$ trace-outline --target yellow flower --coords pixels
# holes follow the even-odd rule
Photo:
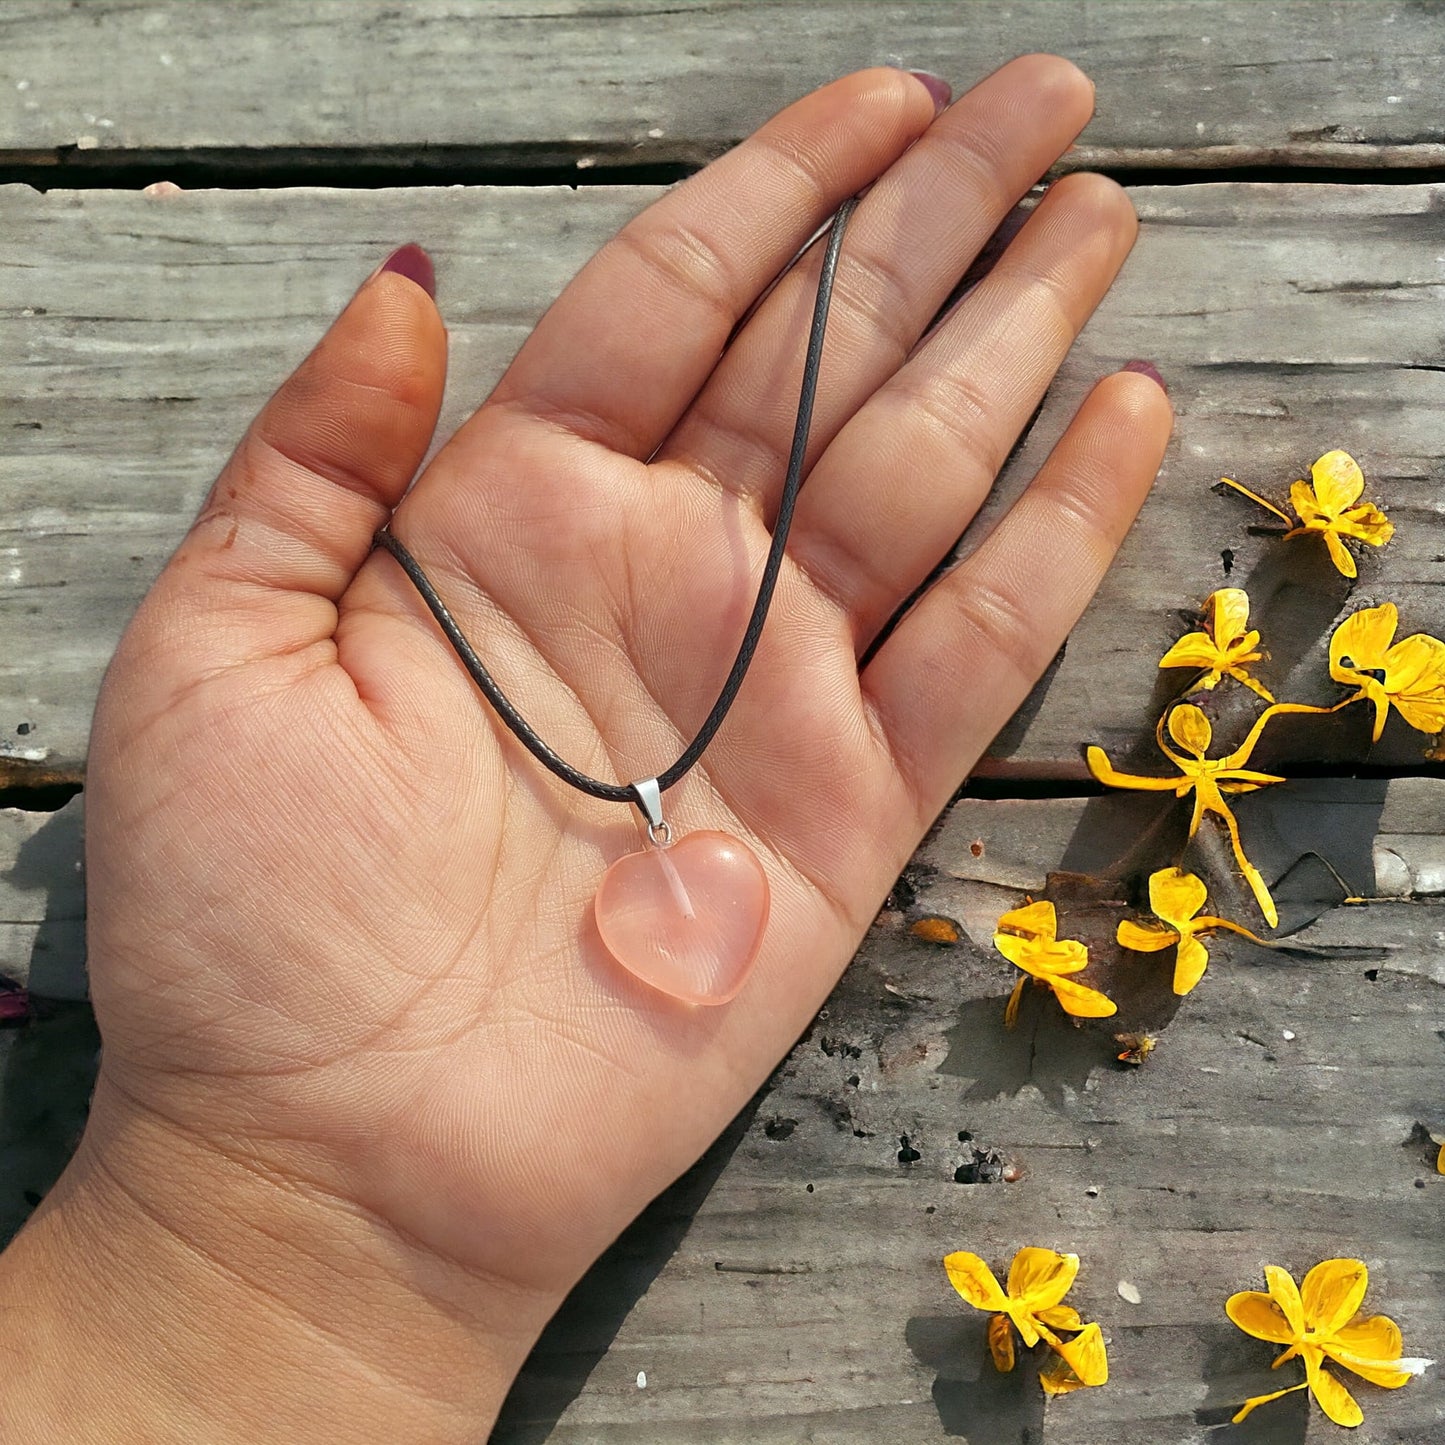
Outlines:
[[[1356,562],[1340,538],[1348,535],[1373,546],[1382,546],[1392,538],[1395,529],[1382,511],[1372,503],[1356,504],[1364,489],[1364,476],[1357,462],[1343,450],[1333,450],[1320,457],[1312,466],[1313,485],[1297,479],[1292,485],[1289,500],[1301,523],[1285,534],[1287,538],[1314,533],[1323,535],[1332,560],[1341,574],[1352,579],[1357,576]],[[1220,480],[1289,523],[1293,520],[1282,510],[1229,477]]]
[[[1204,670],[1205,674],[1196,686],[1211,690],[1226,674],[1244,684],[1268,702],[1273,702],[1273,696],[1247,672],[1246,665],[1259,661],[1264,655],[1259,649],[1260,633],[1248,628],[1249,600],[1245,590],[1225,587],[1212,593],[1203,606],[1207,629],[1188,633],[1171,647],[1159,663],[1160,668],[1190,667]]]
[[[1177,868],[1167,868],[1154,872],[1149,879],[1150,907],[1162,924],[1140,924],[1124,919],[1117,926],[1116,938],[1120,945],[1139,952],[1152,952],[1178,944],[1172,990],[1180,996],[1187,995],[1201,979],[1208,963],[1208,952],[1200,936],[1221,928],[1237,933],[1265,946],[1271,945],[1240,925],[1215,916],[1196,916],[1207,900],[1206,886],[1197,876]]]
[[[1156,728],[1156,741],[1161,751],[1179,770],[1175,777],[1159,778],[1121,773],[1114,769],[1102,749],[1090,745],[1086,755],[1091,772],[1104,785],[1118,788],[1174,792],[1181,799],[1194,792],[1194,807],[1188,835],[1193,838],[1206,812],[1220,816],[1226,825],[1237,862],[1270,926],[1278,923],[1277,910],[1261,875],[1244,854],[1236,820],[1221,794],[1247,792],[1285,779],[1244,768],[1270,716],[1283,709],[1277,704],[1258,718],[1242,745],[1220,760],[1206,757],[1212,742],[1212,728],[1201,709],[1191,704],[1179,704],[1167,714],[1168,733],[1185,755],[1172,750],[1164,739],[1165,717]]]
[[[1330,642],[1330,674],[1335,681],[1360,689],[1349,701],[1368,699],[1375,707],[1373,740],[1380,740],[1391,704],[1411,727],[1432,735],[1445,729],[1445,641],[1419,633],[1392,644],[1399,623],[1396,605],[1387,602],[1377,607],[1364,609],[1347,618],[1335,631]]]
[[[1232,1421],[1237,1424],[1259,1405],[1307,1387],[1334,1423],[1352,1428],[1363,1422],[1363,1413],[1347,1389],[1323,1367],[1326,1358],[1384,1388],[1397,1389],[1434,1362],[1401,1357],[1402,1337],[1396,1322],[1382,1315],[1364,1317],[1358,1313],[1368,1285],[1368,1267],[1356,1259],[1329,1259],[1313,1267],[1304,1278],[1302,1291],[1287,1271],[1274,1265],[1264,1267],[1269,1293],[1243,1292],[1231,1296],[1225,1307],[1230,1320],[1249,1336],[1289,1347],[1273,1361],[1274,1368],[1299,1355],[1306,1369],[1306,1380],[1300,1384],[1247,1400]]]
[[[1040,1373],[1040,1383],[1048,1394],[1062,1394],[1082,1387],[1103,1385],[1108,1379],[1107,1356],[1099,1324],[1085,1324],[1076,1310],[1061,1303],[1078,1274],[1079,1256],[1028,1246],[1017,1251],[1010,1268],[1006,1293],[986,1263],[976,1253],[954,1252],[943,1260],[949,1279],[959,1294],[972,1307],[993,1313],[988,1325],[988,1344],[996,1370],[1010,1372],[1015,1366],[1014,1330],[1029,1348],[1043,1341],[1058,1357]],[[1059,1338],[1058,1330],[1077,1334],[1071,1341]]]
[[[1064,977],[1082,970],[1088,965],[1088,950],[1082,942],[1056,939],[1057,923],[1054,903],[1044,900],[1007,912],[999,919],[993,941],[995,948],[1023,972],[1010,996],[1005,1015],[1005,1027],[1014,1028],[1024,985],[1030,976],[1053,991],[1064,1011],[1075,1017],[1106,1017],[1116,1013],[1116,1005],[1100,992]]]

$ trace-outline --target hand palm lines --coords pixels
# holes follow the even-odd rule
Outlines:
[[[1169,431],[1168,404],[1151,380],[1114,376],[1095,389],[1024,496],[970,558],[919,600],[859,677],[854,653],[925,580],[978,507],[989,478],[1133,242],[1133,212],[1112,182],[1075,174],[1052,185],[998,268],[930,332],[930,322],[1012,203],[1056,160],[1088,117],[1093,93],[1064,62],[1017,60],[936,119],[933,95],[899,72],[870,71],[825,88],[657,203],[579,275],[522,348],[490,404],[463,427],[409,492],[441,410],[447,346],[430,290],[382,268],[259,419],[121,650],[98,711],[88,805],[93,949],[107,1068],[141,1104],[270,1150],[278,1137],[331,1146],[277,1153],[423,1244],[502,1275],[563,1288],[648,1196],[679,1171],[760,1083],[831,988],[908,851],[1067,633],[1147,487]],[[682,827],[725,828],[753,843],[769,875],[773,911],[748,986],[724,1009],[681,1009],[602,955],[587,915],[603,870],[637,842],[635,813],[573,794],[505,733],[394,560],[368,548],[389,516],[527,721],[566,759],[596,776],[631,781],[666,768],[714,703],[753,602],[792,419],[779,377],[798,367],[817,255],[775,280],[829,213],[868,186],[848,233],[813,428],[817,450],[761,647],[725,726],[669,800]],[[135,724],[162,691],[220,673],[143,740]],[[507,1146],[518,1131],[565,1145],[538,1158]],[[298,1081],[306,1059],[335,1062]]]

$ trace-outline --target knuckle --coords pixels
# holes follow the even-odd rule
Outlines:
[[[870,331],[882,334],[895,359],[902,359],[914,345],[917,330],[909,297],[914,289],[896,263],[877,253],[860,251],[851,256],[849,266],[840,269],[834,289],[834,303],[861,320]]]
[[[780,126],[761,131],[752,139],[759,155],[782,173],[785,182],[801,185],[809,203],[822,210],[832,206],[837,188],[836,183],[828,174],[823,157],[815,147],[804,142],[809,132]]]
[[[904,406],[913,416],[941,433],[947,449],[968,459],[987,480],[997,475],[1007,457],[1007,444],[992,423],[992,398],[969,372],[939,372],[929,378],[927,384],[909,389],[902,399]]]
[[[669,289],[677,289],[701,303],[729,327],[741,305],[739,279],[721,254],[700,231],[685,221],[671,219],[662,224],[631,224],[618,234],[617,243],[647,271],[655,276]]]
[[[997,586],[984,577],[960,578],[956,604],[964,627],[997,657],[1007,661],[1029,685],[1043,672],[1052,654],[1040,644],[1035,622],[1021,597]]]

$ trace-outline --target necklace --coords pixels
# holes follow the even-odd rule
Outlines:
[[[754,852],[739,839],[719,831],[696,831],[678,839],[663,815],[662,794],[696,765],[735,701],[761,637],[779,572],[802,478],[829,307],[844,233],[857,199],[847,200],[834,216],[822,264],[806,354],[792,446],[773,533],[755,604],[731,669],[714,706],[689,745],[671,766],[652,777],[624,784],[595,779],[575,768],[548,746],[500,689],[413,555],[386,525],[374,540],[394,557],[416,588],[482,694],[509,730],[546,769],[587,796],[635,805],[644,819],[648,847],[615,860],[605,873],[593,905],[601,942],[620,965],[652,988],[689,1004],[726,1004],[741,990],[764,941],[771,896],[765,871]]]

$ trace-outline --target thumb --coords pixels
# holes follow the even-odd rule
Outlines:
[[[400,248],[366,281],[317,346],[263,408],[223,470],[191,531],[157,583],[157,593],[187,614],[193,640],[198,620],[211,641],[209,663],[242,661],[298,648],[335,629],[334,605],[368,555],[374,532],[388,519],[430,446],[442,400],[446,368],[446,333],[433,299],[434,275],[429,256],[415,244]]]

